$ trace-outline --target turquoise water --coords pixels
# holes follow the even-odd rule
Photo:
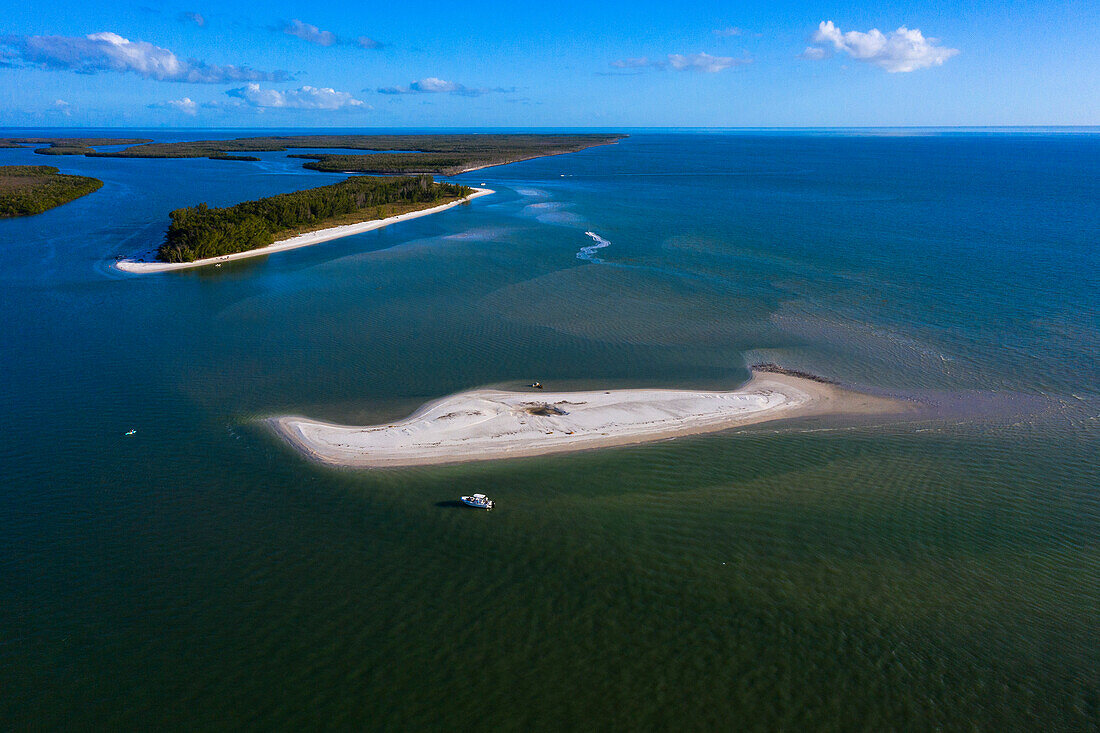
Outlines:
[[[1100,136],[1090,132],[896,131],[863,132],[637,133],[617,145],[474,172],[455,179],[498,191],[469,205],[386,229],[221,268],[133,278],[112,271],[111,260],[158,243],[171,209],[205,200],[213,206],[339,180],[268,152],[261,162],[52,158],[0,149],[0,163],[45,163],[105,180],[100,192],[33,218],[0,221],[0,407],[6,429],[0,449],[0,719],[7,728],[282,728],[330,726],[382,729],[1091,729],[1100,717],[1100,467],[1100,252]],[[913,397],[934,408],[909,422],[777,424],[622,449],[491,463],[386,471],[338,471],[306,463],[263,429],[261,418],[288,412],[366,424],[406,414],[424,401],[469,387],[541,381],[549,387],[736,386],[756,361],[774,361],[870,390]],[[492,495],[499,508],[490,514],[455,509],[453,499],[476,490]]]

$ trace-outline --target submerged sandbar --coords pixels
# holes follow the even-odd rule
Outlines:
[[[479,389],[458,393],[424,405],[408,418],[384,425],[344,426],[296,416],[275,417],[269,420],[276,433],[309,458],[332,465],[352,467],[394,467],[464,462],[530,456],[646,442],[715,431],[772,420],[815,415],[889,414],[908,411],[907,403],[848,390],[836,385],[788,374],[754,371],[752,379],[737,391],[704,391],[649,389],[531,393]]]

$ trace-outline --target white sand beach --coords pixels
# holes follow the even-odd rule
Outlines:
[[[461,199],[437,206],[382,219],[328,228],[295,236],[264,247],[228,255],[202,259],[191,262],[173,263],[124,259],[118,261],[113,265],[121,271],[138,274],[145,274],[187,269],[214,265],[231,261],[272,254],[358,234],[401,222],[440,212],[463,204],[473,199],[493,193],[491,189],[475,188],[473,193]]]
[[[276,432],[307,457],[328,464],[352,467],[392,467],[450,463],[529,456],[645,442],[714,431],[772,420],[810,415],[900,413],[910,409],[905,402],[858,393],[806,378],[768,372],[754,372],[752,379],[739,390],[722,392],[650,389],[571,392],[510,392],[482,389],[458,393],[425,405],[409,417],[389,424],[359,427],[336,425],[293,415],[269,420]]]

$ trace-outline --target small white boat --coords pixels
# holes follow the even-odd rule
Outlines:
[[[123,434],[126,436],[131,436],[137,433],[136,429],[132,429]]]
[[[465,504],[472,507],[481,509],[490,510],[494,508],[494,502],[485,495],[480,493],[470,496],[462,496],[461,501]]]

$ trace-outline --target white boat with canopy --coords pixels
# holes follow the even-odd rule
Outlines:
[[[461,501],[465,504],[472,507],[488,510],[491,510],[494,506],[494,502],[485,495],[478,493],[471,496],[462,496]]]

